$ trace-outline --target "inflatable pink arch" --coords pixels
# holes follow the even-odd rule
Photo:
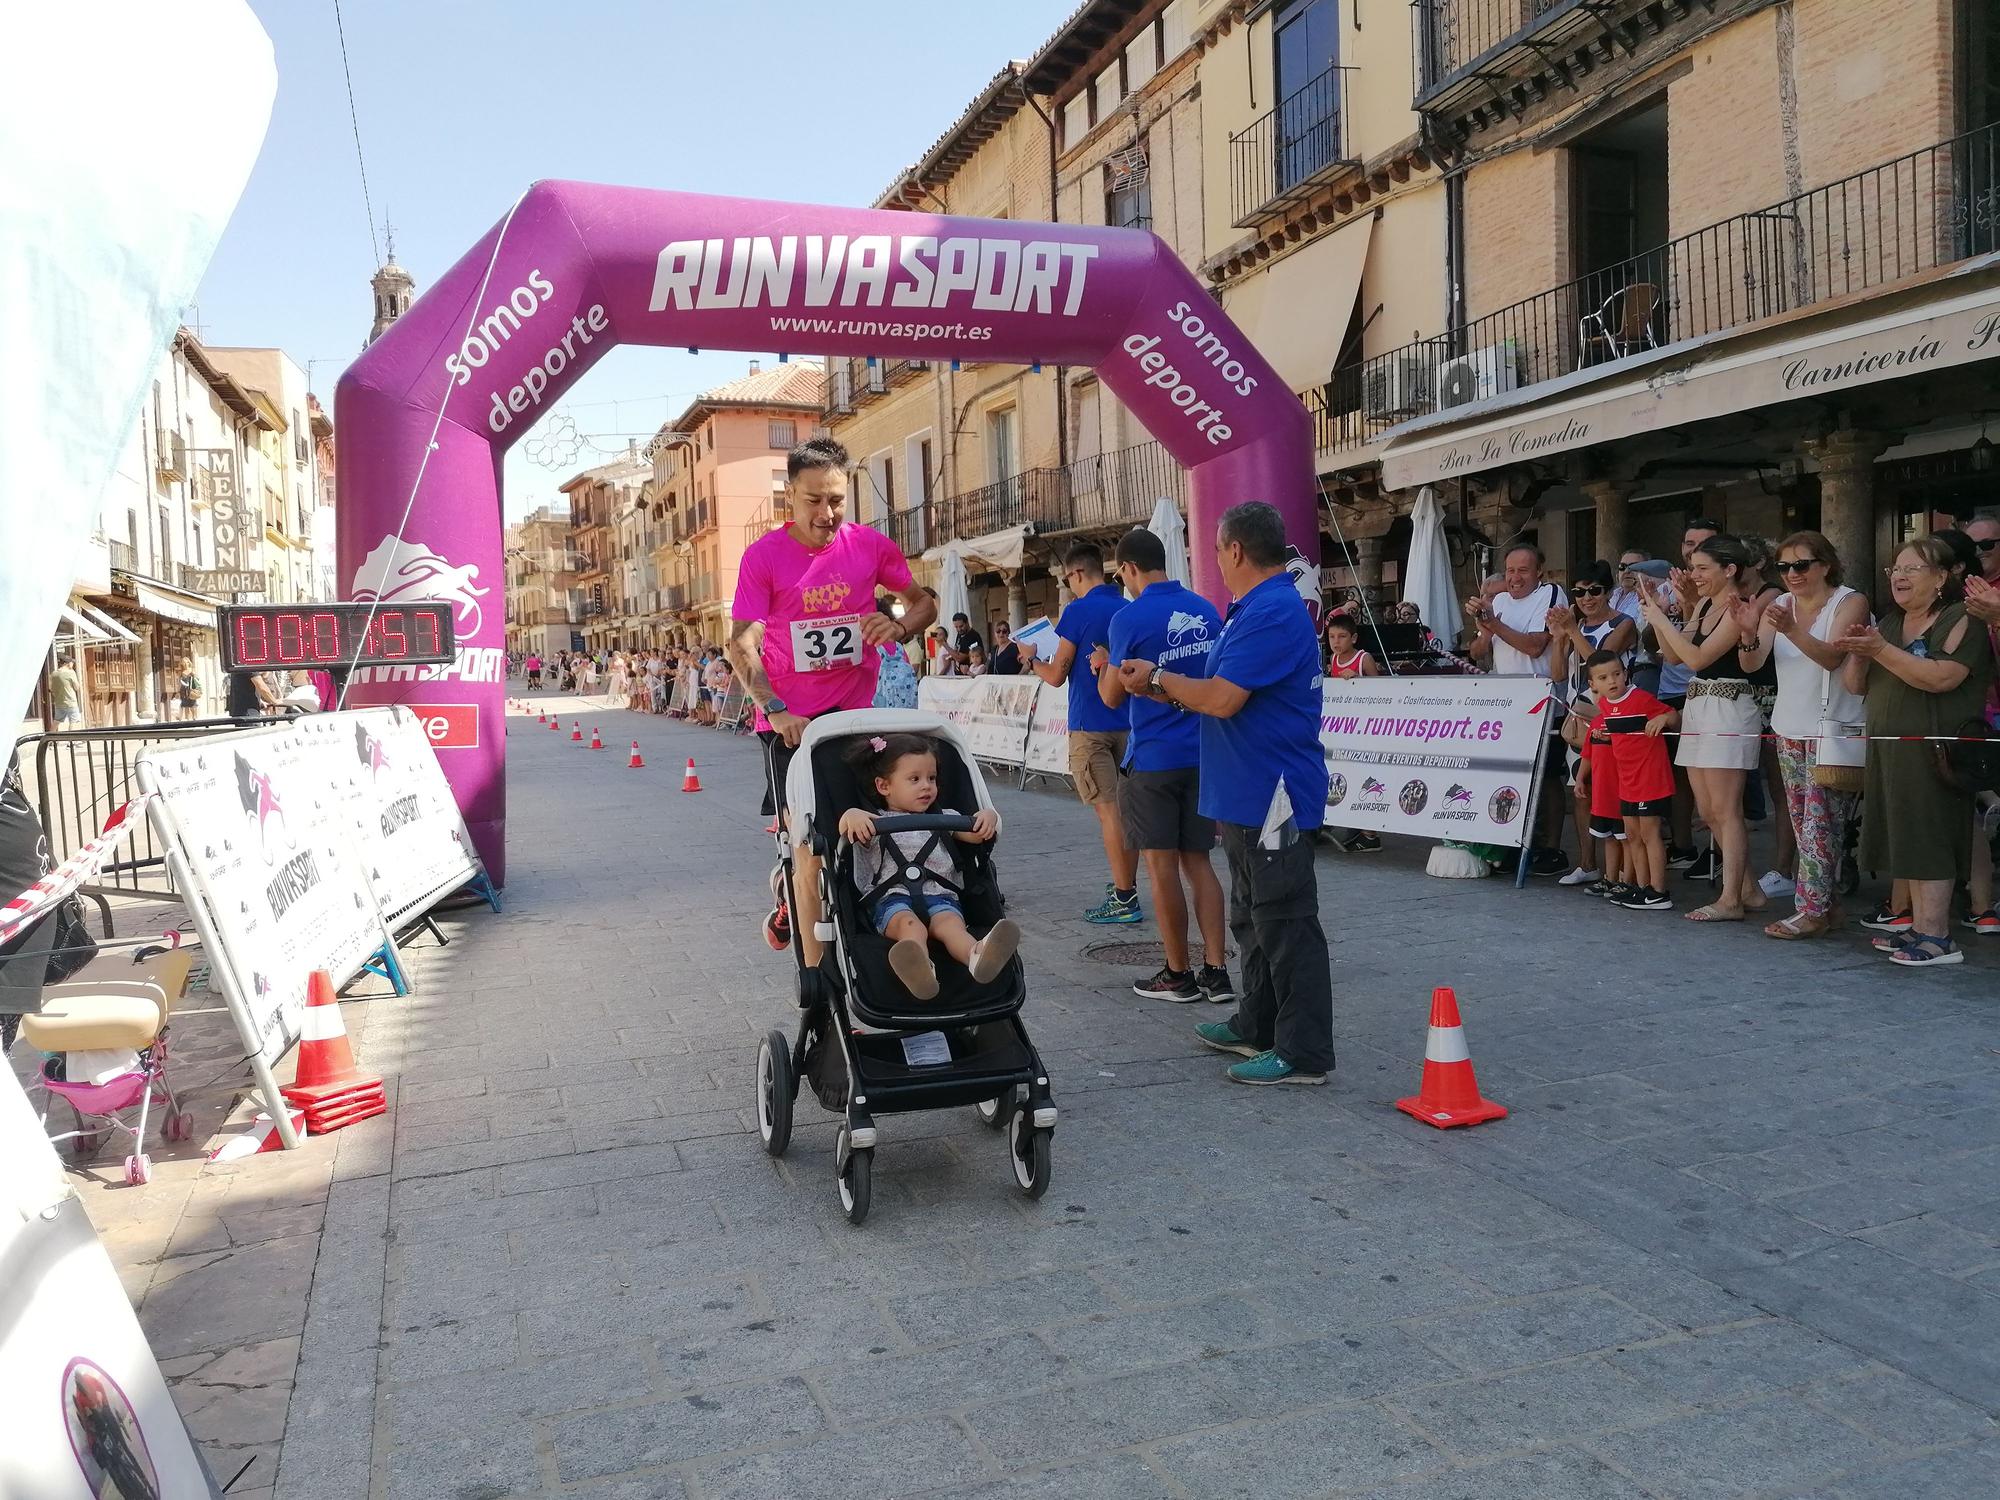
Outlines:
[[[1317,571],[1317,521],[1309,420],[1301,404],[1164,243],[1148,232],[787,204],[557,181],[540,182],[341,377],[337,394],[339,575],[351,598],[436,598],[454,602],[460,650],[455,665],[431,669],[365,669],[354,674],[348,704],[407,702],[428,712],[444,769],[490,873],[504,877],[504,652],[501,457],[614,344],[1089,366],[1190,474],[1191,550],[1198,588],[1220,598],[1208,537],[1228,504],[1261,498],[1284,513],[1292,542]]]

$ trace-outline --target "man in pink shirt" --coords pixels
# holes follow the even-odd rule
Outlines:
[[[896,544],[872,528],[844,522],[849,453],[832,438],[813,438],[790,451],[787,462],[789,526],[760,538],[743,552],[726,652],[757,712],[756,728],[767,746],[770,775],[766,812],[781,811],[786,771],[807,722],[822,714],[871,706],[880,668],[876,647],[915,638],[935,618],[936,602],[912,580],[907,561]],[[818,961],[817,943],[811,937],[818,914],[816,860],[801,846],[794,851],[802,955],[808,964]],[[787,945],[793,925],[781,899],[766,925],[767,939],[778,949]],[[895,594],[905,605],[901,621],[876,610],[877,588]]]

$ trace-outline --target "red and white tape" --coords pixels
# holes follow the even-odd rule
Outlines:
[[[11,941],[26,927],[41,918],[101,870],[106,861],[137,825],[150,792],[131,799],[112,814],[101,833],[21,893],[0,906],[0,946]]]

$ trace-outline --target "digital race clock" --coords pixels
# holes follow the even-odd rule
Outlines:
[[[409,603],[252,604],[219,606],[222,669],[226,672],[254,672],[277,669],[338,669],[363,666],[443,664],[456,659],[452,603],[415,600]]]

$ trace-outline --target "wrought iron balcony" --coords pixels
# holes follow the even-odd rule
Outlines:
[[[1359,163],[1349,137],[1346,100],[1351,69],[1335,66],[1301,87],[1240,133],[1230,137],[1231,202],[1235,225],[1247,228],[1272,211],[1299,199]]]
[[[1404,421],[1567,375],[1578,370],[1924,275],[1963,260],[2000,251],[2000,124],[1916,151],[1760,210],[1743,213],[1473,320],[1460,330],[1408,344],[1335,373],[1327,388],[1309,395],[1322,450],[1361,445]]]
[[[1145,525],[1161,497],[1172,499],[1184,510],[1186,502],[1186,470],[1156,441],[1077,459],[1060,471],[1064,477],[1060,513],[1043,529],[1053,531]]]

